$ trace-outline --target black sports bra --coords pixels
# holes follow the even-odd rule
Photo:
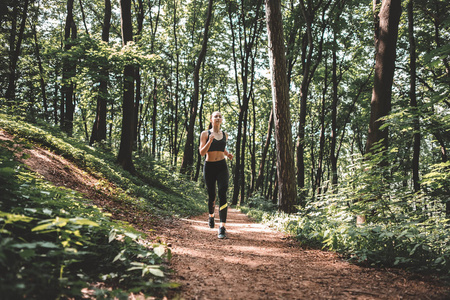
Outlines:
[[[214,139],[210,146],[210,147],[208,150],[208,152],[217,151],[221,151],[222,153],[225,149],[226,145],[226,136],[224,132],[222,130],[223,138],[220,140],[218,140]],[[211,132],[212,131],[208,130],[208,139],[211,134]]]

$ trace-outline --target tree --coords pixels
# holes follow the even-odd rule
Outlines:
[[[63,59],[62,88],[61,89],[62,96],[61,111],[61,126],[66,133],[70,136],[72,136],[73,130],[73,121],[75,108],[74,97],[74,85],[73,78],[76,74],[76,64],[74,60],[70,55],[66,55]],[[77,27],[73,16],[74,0],[67,0],[67,13],[64,32],[64,51],[69,52],[73,45],[77,37]]]
[[[209,0],[207,14],[205,22],[202,46],[201,50],[198,56],[197,62],[195,66],[194,73],[194,88],[193,95],[191,100],[190,109],[190,115],[185,146],[184,151],[183,159],[181,167],[180,172],[184,174],[188,174],[192,175],[192,169],[194,161],[194,139],[195,123],[197,116],[198,105],[200,86],[200,82],[199,77],[200,69],[206,54],[207,48],[209,27],[211,20],[212,16],[212,12],[213,0]]]
[[[120,147],[117,160],[118,164],[122,166],[126,170],[134,174],[135,170],[132,159],[133,144],[134,138],[134,126],[135,122],[134,113],[134,77],[135,73],[133,64],[128,64],[124,66],[123,79],[123,86],[122,125]],[[121,12],[122,45],[125,46],[133,40],[133,33],[131,13],[131,0],[120,0]]]
[[[416,83],[416,46],[414,34],[414,21],[413,6],[413,2],[414,1],[410,0],[407,5],[408,21],[408,26],[410,62],[410,105],[414,112],[414,122],[413,149],[412,169],[413,177],[413,186],[415,192],[419,191],[420,187],[419,178],[419,170],[420,148],[421,136],[419,119],[417,110]]]
[[[369,124],[369,130],[366,145],[366,153],[372,153],[374,146],[381,142],[382,149],[388,149],[388,128],[380,128],[383,124],[382,118],[388,115],[391,109],[392,88],[395,66],[396,52],[396,48],[398,33],[398,28],[401,12],[401,0],[384,0],[381,4],[381,8],[379,14],[379,19],[375,24],[375,47],[376,51],[375,60],[375,67],[374,84],[372,92],[370,121]],[[376,0],[374,0],[374,12],[376,15]]]
[[[266,19],[268,39],[269,59],[271,74],[275,137],[277,152],[277,166],[278,188],[279,209],[287,213],[291,213],[295,211],[296,197],[296,188],[292,141],[291,123],[289,105],[289,91],[287,77],[285,51],[281,10],[281,1],[277,0],[266,0],[265,4],[266,8]]]
[[[8,105],[12,105],[15,99],[16,87],[16,81],[17,65],[21,51],[21,47],[24,35],[28,13],[29,0],[25,0],[23,4],[21,18],[19,18],[19,9],[21,8],[20,1],[14,1],[13,6],[12,25],[11,27],[9,41],[10,41],[9,50],[9,70],[8,87],[5,96],[7,100]],[[19,30],[17,33],[17,21],[21,19]]]
[[[325,30],[325,24],[324,20],[326,11],[332,0],[330,0],[324,5],[322,5],[323,0],[320,0],[318,5],[313,5],[312,1],[308,1],[308,5],[305,5],[305,0],[300,0],[300,6],[302,14],[306,24],[306,31],[303,39],[302,52],[302,70],[303,76],[301,85],[300,100],[300,112],[298,125],[297,144],[297,184],[300,188],[304,188],[305,184],[305,164],[304,160],[305,144],[305,133],[307,110],[307,102],[310,86],[316,70],[322,58],[322,48]],[[322,17],[321,36],[317,50],[318,56],[313,60],[314,47],[313,24],[316,15],[321,6],[323,10]]]
[[[107,133],[106,129],[107,125],[106,119],[107,113],[108,83],[109,73],[106,66],[100,66],[100,81],[98,94],[97,98],[96,115],[94,123],[90,140],[90,146],[95,142],[99,142],[106,139],[106,135]],[[102,39],[105,43],[109,43],[109,34],[111,23],[111,0],[105,0],[105,6],[103,22],[102,31]]]
[[[273,109],[271,109],[270,115],[268,123],[268,127],[265,144],[262,152],[262,156],[260,162],[259,170],[255,185],[255,190],[259,190],[261,187],[263,183],[264,175],[264,169],[267,158],[267,154],[269,149],[271,137],[273,129]]]
[[[244,204],[245,198],[245,180],[247,132],[248,116],[249,105],[252,95],[254,87],[255,62],[258,51],[258,45],[259,39],[264,23],[260,21],[262,12],[263,1],[259,0],[247,2],[241,1],[240,7],[236,7],[236,3],[231,1],[227,1],[227,6],[232,42],[232,52],[234,73],[239,112],[238,114],[237,129],[235,148],[235,156],[234,160],[236,164],[234,168],[234,188],[232,198],[232,205],[237,205],[240,194],[240,202]],[[233,15],[237,15],[237,22],[233,22]],[[247,10],[252,10],[251,14],[246,13]]]

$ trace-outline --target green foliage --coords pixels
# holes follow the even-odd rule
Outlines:
[[[152,214],[167,215],[179,214],[185,216],[205,210],[204,194],[201,189],[147,158],[136,158],[141,177],[132,176],[115,165],[113,153],[102,154],[94,149],[64,136],[58,129],[46,127],[43,123],[40,128],[20,120],[0,115],[0,127],[16,135],[14,142],[3,142],[0,146],[0,233],[2,237],[0,244],[0,291],[8,298],[79,298],[86,293],[100,297],[127,298],[128,293],[140,291],[154,295],[162,295],[166,289],[177,285],[166,281],[164,264],[171,257],[170,249],[161,244],[148,244],[142,235],[126,224],[111,221],[110,217],[84,199],[78,192],[56,187],[38,178],[15,160],[15,156],[24,156],[21,149],[33,147],[32,141],[50,149],[75,163],[100,179],[102,187],[110,190],[113,200],[126,203],[130,210],[135,210]]]
[[[404,178],[394,172],[395,166],[380,167],[381,158],[391,160],[396,151],[389,153],[381,152],[368,159],[361,159],[348,169],[348,174],[343,183],[317,198],[311,198],[303,208],[299,208],[299,213],[289,215],[279,212],[245,208],[243,210],[253,217],[277,229],[296,236],[301,242],[339,252],[352,261],[375,266],[394,266],[408,268],[419,271],[434,271],[448,275],[450,274],[450,220],[445,217],[442,197],[448,198],[448,193],[439,193],[439,189],[448,185],[448,164],[440,164],[425,176],[423,183],[429,186],[428,192],[413,193],[403,186]],[[366,216],[366,223],[357,224],[356,216]]]
[[[24,139],[35,142],[70,160],[89,173],[101,179],[104,183],[108,181],[116,185],[114,192],[116,200],[125,202],[141,210],[155,214],[179,215],[183,216],[194,215],[205,210],[206,205],[205,200],[204,190],[194,183],[186,181],[178,174],[147,157],[135,157],[136,165],[139,175],[134,176],[125,171],[119,166],[115,164],[115,156],[109,152],[102,153],[93,148],[65,136],[56,128],[49,127],[44,124],[37,126],[22,121],[18,118],[12,119],[0,114],[0,127]],[[109,184],[104,187],[110,189]]]
[[[162,265],[170,256],[170,250],[161,244],[145,244],[142,235],[126,225],[111,221],[108,215],[104,213],[97,207],[93,206],[79,194],[70,190],[56,187],[38,178],[23,166],[12,158],[14,154],[2,145],[0,149],[0,224],[1,228],[0,253],[0,289],[2,296],[8,299],[30,298],[34,299],[79,298],[85,293],[93,293],[106,295],[112,297],[126,298],[130,291],[138,290],[153,294],[161,293],[161,288],[170,286],[165,280]],[[113,286],[113,290],[104,289]]]

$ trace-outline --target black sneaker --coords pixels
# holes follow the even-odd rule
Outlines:
[[[209,225],[210,228],[214,228],[215,224],[215,222],[214,217],[209,217],[209,223],[208,221]]]
[[[223,227],[219,227],[218,238],[221,239],[225,239],[226,237],[226,231],[225,227],[221,226]]]

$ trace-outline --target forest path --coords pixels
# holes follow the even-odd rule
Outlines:
[[[171,245],[173,254],[171,266],[176,272],[171,280],[183,284],[178,294],[183,299],[449,299],[450,289],[436,281],[401,270],[394,270],[367,268],[351,264],[341,259],[334,253],[319,250],[303,248],[293,239],[281,233],[260,224],[253,223],[247,216],[234,209],[229,209],[227,227],[228,238],[223,240],[217,238],[217,216],[215,229],[210,229],[207,223],[208,215],[206,214],[188,219],[177,219],[160,231]]]
[[[337,254],[320,250],[303,248],[292,238],[260,224],[254,223],[245,215],[234,209],[229,209],[227,227],[228,239],[222,240],[217,239],[217,224],[215,229],[209,229],[207,222],[208,213],[188,219],[157,218],[130,209],[124,204],[112,200],[107,189],[97,187],[97,179],[62,157],[42,148],[34,146],[30,149],[23,148],[23,153],[28,154],[25,160],[19,154],[17,159],[28,165],[28,167],[56,185],[63,186],[79,191],[115,218],[130,222],[135,228],[151,234],[152,238],[163,240],[171,246],[173,257],[169,265],[175,272],[170,279],[181,284],[181,288],[172,292],[169,298],[194,299],[290,299],[450,299],[450,287],[436,280],[402,270],[365,268],[351,264],[339,258]],[[13,140],[13,137],[0,129],[0,140]]]

